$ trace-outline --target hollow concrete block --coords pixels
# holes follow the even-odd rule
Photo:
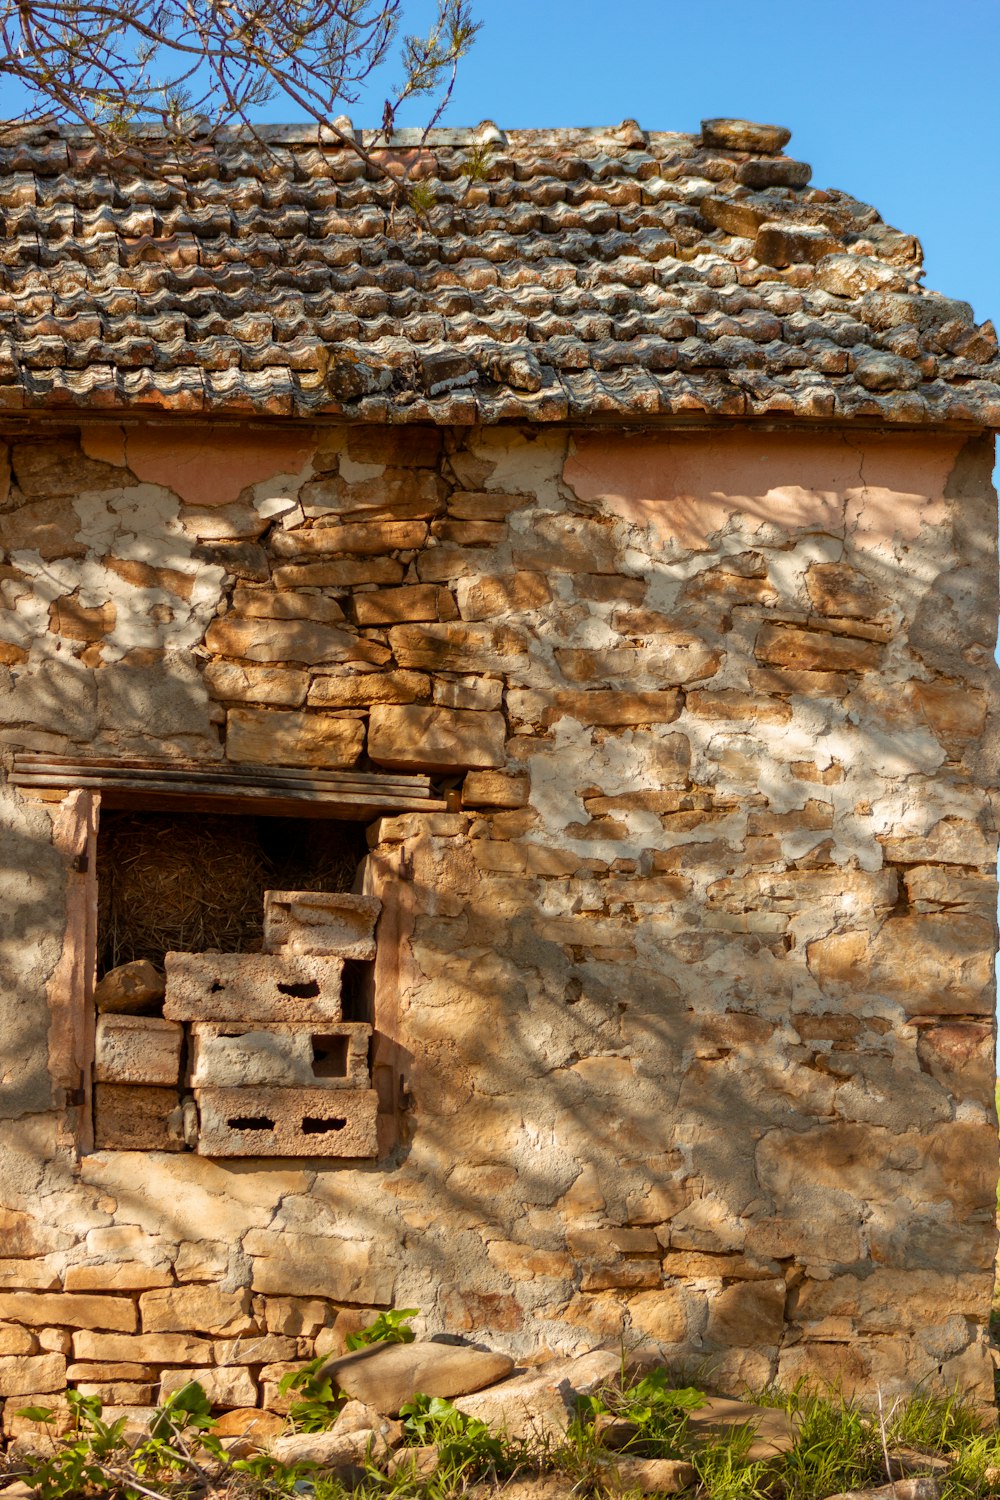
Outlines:
[[[97,1150],[165,1151],[179,1151],[184,1149],[182,1108],[177,1090],[168,1088],[98,1083],[94,1089],[94,1121],[95,1145]]]
[[[341,1021],[341,998],[342,959],[334,957],[208,953],[167,953],[166,958],[166,999],[163,1013],[168,1019],[182,1021],[238,1021],[294,1023],[306,1025]]]
[[[376,951],[374,928],[382,906],[377,898],[349,893],[328,893],[305,891],[265,891],[264,896],[264,947],[268,953],[335,955],[345,959],[372,960]]]
[[[228,1022],[195,1022],[191,1028],[191,1085],[195,1088],[315,1088],[332,1089],[367,1088],[369,1083],[368,1054],[371,1026],[358,1022],[330,1023],[322,1032],[312,1028]]]
[[[203,1088],[196,1091],[200,1120],[197,1153],[209,1157],[324,1157],[363,1158],[377,1155],[376,1123],[377,1093],[373,1090]]]
[[[158,1017],[123,1014],[102,1014],[97,1019],[95,1049],[95,1079],[100,1083],[168,1086],[176,1088],[179,1078],[183,1028],[181,1024]]]

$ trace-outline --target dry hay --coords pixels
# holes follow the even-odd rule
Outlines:
[[[358,850],[358,829],[337,823],[312,824],[295,820],[244,817],[110,812],[102,816],[98,849],[99,935],[99,973],[133,959],[147,958],[161,968],[165,951],[258,951],[261,945],[264,889],[349,890],[363,849]]]

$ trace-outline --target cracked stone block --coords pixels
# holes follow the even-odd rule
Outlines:
[[[264,948],[269,953],[328,955],[359,960],[373,960],[376,950],[374,930],[382,906],[377,898],[346,893],[328,893],[304,891],[264,891]]]
[[[377,1153],[376,1125],[377,1093],[373,1090],[201,1088],[196,1094],[201,1119],[197,1153],[212,1157],[329,1157],[351,1158],[374,1157]]]
[[[191,1083],[194,1088],[315,1088],[332,1089],[367,1088],[369,1083],[368,1054],[371,1028],[367,1023],[345,1022],[332,1024],[322,1032],[290,1026],[263,1027],[250,1024],[219,1022],[197,1022],[192,1026]]]
[[[130,1150],[179,1151],[184,1149],[183,1127],[181,1103],[176,1089],[124,1084],[98,1083],[94,1089],[94,1118],[95,1146],[97,1150]]]
[[[96,1029],[95,1058],[95,1077],[98,1083],[178,1086],[183,1029],[179,1023],[159,1018],[124,1014],[105,1014],[98,1017]]]
[[[167,979],[164,1012],[167,1019],[185,1021],[254,1021],[304,1024],[336,1022],[342,1020],[341,999],[342,959],[333,957],[208,953],[167,953],[165,961]]]

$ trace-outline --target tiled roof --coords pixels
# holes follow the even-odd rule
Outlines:
[[[392,211],[389,185],[354,153],[302,127],[264,129],[265,147],[235,132],[198,153],[180,174],[153,172],[109,158],[82,133],[8,135],[0,153],[0,407],[348,416],[363,421],[472,422],[771,417],[1000,424],[1000,362],[992,325],[975,326],[969,305],[921,289],[919,243],[843,192],[808,187],[810,168],[781,153],[788,131],[717,120],[695,135],[645,132],[631,121],[613,130],[499,131],[494,126],[395,136],[393,153],[417,153],[418,170],[436,200],[423,223],[409,209]],[[482,141],[492,142],[486,180],[471,179],[465,169]]]

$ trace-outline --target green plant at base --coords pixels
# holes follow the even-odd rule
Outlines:
[[[460,1412],[449,1400],[418,1394],[400,1408],[406,1439],[413,1444],[434,1444],[438,1450],[437,1481],[477,1477],[488,1471],[498,1471],[509,1457],[503,1442],[491,1432],[485,1423]]]
[[[124,1435],[126,1420],[123,1416],[110,1423],[104,1421],[102,1404],[98,1398],[82,1396],[74,1390],[69,1390],[67,1400],[73,1420],[73,1428],[52,1457],[32,1467],[31,1479],[43,1500],[58,1500],[62,1497],[78,1497],[107,1488],[107,1465],[127,1453],[128,1445]],[[53,1424],[57,1416],[51,1408],[38,1406],[22,1408],[17,1414],[36,1423]],[[139,1500],[136,1492],[126,1492],[129,1500]]]
[[[775,1473],[773,1465],[767,1461],[748,1460],[747,1453],[755,1438],[753,1424],[744,1422],[692,1448],[688,1456],[696,1469],[701,1487],[715,1500],[763,1500],[774,1493]]]
[[[332,1378],[324,1372],[330,1363],[330,1356],[322,1355],[298,1369],[285,1374],[279,1383],[280,1395],[296,1393],[301,1397],[289,1407],[289,1417],[298,1430],[306,1432],[322,1432],[332,1426],[343,1404],[343,1398],[334,1389]],[[348,1350],[355,1351],[381,1343],[412,1343],[415,1335],[408,1321],[418,1315],[419,1309],[391,1309],[379,1314],[369,1326],[347,1337],[345,1344]]]
[[[221,1464],[227,1463],[227,1456],[220,1442],[210,1430],[214,1425],[209,1399],[200,1383],[192,1381],[187,1383],[169,1396],[156,1410],[150,1423],[149,1434],[132,1452],[131,1466],[135,1473],[142,1476],[175,1472],[189,1469],[200,1474],[200,1464],[188,1447],[186,1436],[194,1435],[199,1455],[204,1454]]]
[[[279,1394],[286,1395],[290,1392],[300,1393],[301,1398],[290,1405],[288,1416],[298,1430],[305,1432],[321,1432],[327,1430],[335,1421],[343,1403],[338,1394],[334,1392],[332,1378],[323,1372],[330,1362],[329,1356],[324,1355],[316,1358],[297,1370],[286,1373],[279,1382]]]
[[[981,1414],[955,1394],[946,1398],[930,1396],[918,1392],[901,1405],[888,1422],[888,1434],[891,1443],[938,1451],[950,1450],[983,1436],[983,1420]]]
[[[631,1382],[616,1382],[579,1402],[578,1414],[565,1440],[510,1441],[447,1401],[418,1394],[401,1411],[406,1443],[435,1445],[438,1465],[429,1477],[401,1466],[390,1481],[374,1459],[365,1460],[365,1476],[350,1500],[458,1500],[478,1484],[491,1491],[515,1473],[556,1478],[567,1494],[604,1496],[612,1491],[616,1456],[678,1457],[693,1464],[697,1477],[687,1500],[823,1500],[834,1492],[884,1485],[903,1457],[909,1472],[920,1473],[922,1453],[948,1462],[934,1470],[943,1500],[985,1500],[1000,1493],[1000,1431],[986,1426],[984,1412],[956,1396],[941,1398],[921,1393],[874,1409],[831,1388],[821,1394],[801,1383],[788,1394],[769,1387],[745,1397],[756,1405],[785,1411],[796,1433],[790,1450],[772,1459],[750,1460],[755,1427],[751,1421],[724,1431],[691,1433],[689,1419],[705,1402],[700,1389],[672,1386],[670,1372],[660,1369]],[[125,1419],[106,1420],[99,1399],[67,1394],[73,1426],[50,1459],[33,1463],[30,1479],[42,1500],[189,1500],[216,1495],[242,1500],[284,1500],[306,1491],[313,1500],[349,1500],[345,1483],[310,1462],[284,1464],[262,1453],[232,1463],[214,1433],[209,1401],[202,1387],[193,1381],[169,1397],[152,1416],[147,1434],[136,1442],[125,1436]],[[299,1389],[314,1396],[324,1428],[338,1408],[319,1358],[295,1374]],[[595,1418],[606,1415],[631,1424],[623,1450],[604,1449]],[[53,1424],[56,1414],[39,1405],[22,1413],[36,1422]]]
[[[73,1419],[73,1429],[52,1457],[32,1467],[31,1476],[42,1500],[57,1500],[68,1497],[115,1495],[124,1500],[144,1500],[149,1493],[143,1482],[147,1479],[171,1479],[182,1473],[205,1479],[199,1460],[203,1455],[225,1465],[226,1453],[209,1429],[213,1426],[210,1404],[203,1388],[196,1382],[188,1382],[164,1401],[153,1414],[147,1435],[134,1445],[125,1437],[126,1416],[107,1423],[100,1399],[69,1390],[65,1396]],[[50,1424],[56,1419],[52,1409],[30,1406],[18,1413],[30,1420]],[[186,1437],[195,1436],[198,1458],[189,1448]]]
[[[371,1325],[345,1338],[345,1346],[350,1351],[356,1351],[377,1343],[412,1343],[416,1337],[410,1323],[411,1319],[419,1314],[419,1309],[391,1309],[378,1315]]]
[[[595,1395],[584,1397],[578,1404],[577,1422],[570,1429],[571,1440],[586,1447],[593,1444],[593,1423],[598,1416],[605,1415],[634,1424],[636,1432],[622,1450],[657,1458],[678,1458],[686,1455],[685,1439],[690,1414],[705,1404],[705,1394],[694,1387],[672,1387],[669,1372],[658,1368],[625,1388],[607,1387]]]
[[[232,1470],[246,1477],[254,1486],[256,1492],[267,1497],[291,1496],[299,1493],[299,1480],[310,1479],[317,1472],[316,1465],[310,1462],[300,1462],[285,1464],[265,1453],[257,1453],[248,1458],[234,1461],[231,1465]]]

